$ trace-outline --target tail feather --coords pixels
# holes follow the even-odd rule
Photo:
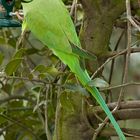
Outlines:
[[[96,87],[91,87],[86,84],[91,80],[87,72],[83,71],[80,67],[78,68],[77,66],[77,72],[75,73],[78,78],[83,85],[87,85],[86,88],[96,100],[100,105],[107,115],[115,129],[120,139],[121,140],[126,140],[126,139],[123,133],[115,119],[112,114],[105,102],[100,93]]]
[[[112,114],[105,102],[101,95],[100,94],[96,87],[88,87],[87,89],[97,101],[105,112],[113,125],[120,139],[121,140],[126,140],[126,139],[123,133],[115,119]]]
[[[64,63],[68,65],[73,73],[77,76],[79,80],[82,84],[82,85],[86,87],[87,89],[91,94],[97,101],[105,112],[109,118],[117,133],[120,139],[121,140],[126,140],[126,139],[118,124],[110,111],[104,100],[100,94],[96,87],[92,87],[88,86],[88,82],[92,81],[91,80],[91,79],[86,71],[85,71],[81,68],[79,63],[79,59],[76,58],[78,57],[74,55],[69,53],[65,53],[62,51],[56,49],[52,51],[64,62],[62,63]]]

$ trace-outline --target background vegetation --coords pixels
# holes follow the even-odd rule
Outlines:
[[[30,31],[23,36],[21,36],[21,28],[1,28],[0,33],[0,131],[1,139],[8,140],[50,140],[54,139],[59,140],[102,140],[117,139],[116,133],[107,119],[105,119],[106,116],[96,102],[80,84],[73,74],[70,71],[51,51],[32,35]],[[83,48],[96,55],[98,61],[86,60],[86,67],[94,80],[93,84],[99,88],[110,109],[114,111],[114,115],[128,139],[133,140],[140,139],[140,101],[139,103],[140,95],[140,70],[140,58],[139,54],[140,50],[139,46],[140,36],[139,0],[110,0],[64,0],[65,3],[71,15],[80,38]],[[17,0],[14,11],[21,9],[21,1]]]

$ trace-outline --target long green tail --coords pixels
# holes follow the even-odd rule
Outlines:
[[[126,139],[123,133],[115,119],[112,114],[105,102],[97,88],[95,87],[86,86],[87,89],[97,101],[105,112],[110,120],[116,131],[120,139],[121,140],[126,140]],[[78,78],[83,85],[85,85],[91,80],[88,74],[85,72],[79,67],[79,68],[77,67],[75,73]]]
[[[54,50],[52,49],[55,54],[56,55],[61,59],[63,63],[67,64],[73,73],[75,73],[75,74],[78,78],[80,82],[81,82],[83,86],[87,88],[87,89],[91,94],[97,101],[102,108],[105,112],[109,118],[117,133],[120,139],[121,140],[126,140],[126,139],[118,124],[112,114],[105,102],[101,95],[100,94],[100,93],[96,87],[92,87],[88,86],[88,84],[91,80],[91,79],[86,71],[84,71],[81,67],[79,63],[79,60],[77,56],[70,53],[66,53],[62,51],[56,49]]]

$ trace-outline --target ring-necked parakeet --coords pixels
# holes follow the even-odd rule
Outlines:
[[[61,0],[32,0],[31,2],[21,4],[23,5],[24,19],[22,28],[23,30],[30,29],[32,33],[50,49],[51,49],[56,56],[65,64],[69,66],[70,70],[77,76],[79,80],[82,84],[91,94],[97,101],[105,112],[109,118],[116,131],[118,135],[121,140],[126,140],[126,139],[118,124],[107,106],[104,100],[100,94],[97,88],[95,87],[88,86],[88,84],[91,80],[86,70],[81,67],[80,64],[80,58],[79,54],[81,54],[85,55],[84,51],[81,49],[81,45],[77,35],[75,29],[74,25],[67,10],[65,6]],[[77,52],[81,51],[81,53]]]

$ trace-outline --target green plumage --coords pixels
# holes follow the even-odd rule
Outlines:
[[[78,50],[80,49],[82,53],[80,42],[77,36],[73,23],[65,6],[61,0],[33,0],[32,2],[28,3],[23,3],[24,19],[23,26],[23,30],[29,28],[36,37],[41,41],[49,48],[52,50],[55,55],[59,57],[59,58],[64,64],[68,65],[72,72],[77,76],[79,80],[87,89],[97,101],[105,112],[109,118],[117,133],[121,140],[126,140],[126,139],[121,130],[107,106],[96,87],[92,87],[88,86],[88,82],[91,80],[87,72],[80,67],[80,63],[79,61],[80,57],[77,52],[79,52]],[[79,48],[75,48],[76,51],[73,50],[72,45],[74,45]]]

